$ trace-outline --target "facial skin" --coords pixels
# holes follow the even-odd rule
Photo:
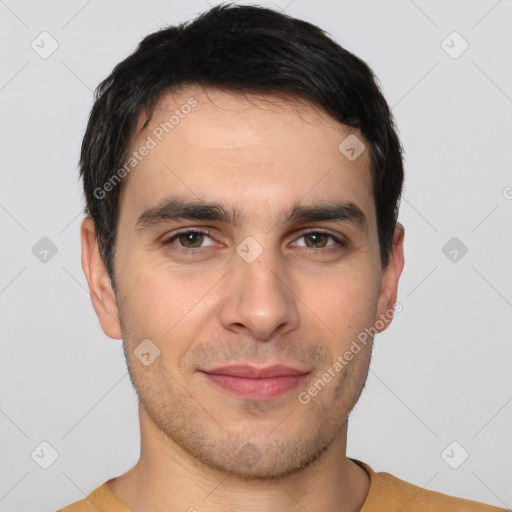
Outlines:
[[[358,335],[393,308],[403,264],[403,227],[397,226],[389,266],[381,268],[370,168],[370,145],[355,161],[349,161],[337,148],[350,132],[364,140],[360,132],[343,126],[315,106],[266,95],[245,95],[194,86],[163,96],[146,128],[143,114],[131,150],[136,150],[151,136],[157,143],[130,174],[122,189],[114,264],[118,293],[114,294],[97,247],[91,218],[82,221],[82,263],[98,318],[105,333],[113,339],[123,339],[130,376],[138,394],[142,443],[140,460],[134,468],[110,484],[112,491],[133,510],[229,510],[360,510],[370,484],[364,471],[346,458],[347,419],[365,384],[371,355],[371,339],[307,405],[298,400],[299,393],[308,390],[356,340]],[[283,364],[309,373],[297,388],[267,400],[244,399],[218,386],[201,372],[229,364],[260,366]],[[180,219],[138,225],[139,216],[173,197],[193,201],[220,203],[237,214],[238,225],[218,220]],[[308,206],[327,203],[352,203],[365,214],[367,229],[355,221],[283,221],[293,204]],[[153,131],[192,97],[198,104],[159,142]],[[161,353],[148,367],[133,352],[147,338]],[[248,262],[236,250],[250,236],[261,253],[254,261]],[[170,238],[184,228],[209,232],[204,235]],[[343,247],[332,236],[347,243]]]

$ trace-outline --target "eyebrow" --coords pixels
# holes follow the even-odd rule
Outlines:
[[[240,227],[240,215],[231,207],[226,207],[219,203],[185,199],[177,197],[172,197],[163,201],[157,206],[144,211],[139,217],[136,224],[136,229],[144,229],[153,227],[162,223],[183,220],[216,221],[230,224]],[[368,232],[368,220],[361,208],[352,202],[334,201],[324,201],[309,205],[303,205],[297,202],[293,205],[280,216],[279,223],[312,222],[331,221],[352,224],[359,229]]]

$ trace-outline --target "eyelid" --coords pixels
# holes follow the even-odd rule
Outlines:
[[[294,240],[299,239],[307,235],[312,233],[317,234],[321,234],[326,235],[331,238],[336,242],[334,245],[324,248],[316,249],[312,247],[304,247],[305,249],[309,249],[318,252],[333,250],[344,247],[348,245],[349,241],[344,235],[338,232],[333,232],[327,229],[323,228],[308,228],[304,230],[300,230],[297,234],[294,235]]]
[[[301,236],[312,233],[316,233],[325,234],[333,237],[334,238],[339,239],[340,242],[344,241],[349,242],[346,236],[339,232],[330,230],[326,228],[322,228],[320,227],[316,228],[312,227],[298,230],[298,234]]]
[[[179,230],[173,232],[169,236],[165,236],[162,243],[165,245],[169,244],[170,245],[172,241],[182,235],[190,233],[206,235],[213,240],[215,239],[211,231],[206,228],[199,228],[189,227],[187,228],[183,228]],[[197,252],[198,249],[205,249],[201,248],[193,249],[181,247],[184,250],[193,251]]]

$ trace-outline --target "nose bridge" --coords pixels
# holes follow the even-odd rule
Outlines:
[[[287,294],[286,290],[284,270],[280,263],[279,258],[270,248],[266,248],[252,263],[242,262],[238,262],[236,272],[239,276],[240,282],[245,282],[247,287],[253,290],[249,297],[257,298],[259,296],[268,295],[276,299],[284,299]]]
[[[278,252],[269,245],[264,247],[253,239],[246,240],[237,247],[237,253],[234,257],[229,290],[222,309],[222,322],[225,328],[239,332],[243,330],[249,330],[252,336],[261,340],[268,340],[279,327],[281,335],[287,331],[297,327],[299,318],[294,295],[290,291],[284,266]]]

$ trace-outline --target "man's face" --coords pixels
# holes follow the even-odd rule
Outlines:
[[[120,323],[130,374],[145,412],[170,441],[210,466],[226,472],[252,478],[273,478],[293,472],[311,463],[337,438],[365,383],[371,352],[371,339],[348,361],[342,358],[355,339],[393,306],[398,278],[385,279],[380,263],[375,208],[372,193],[369,147],[355,160],[348,159],[337,147],[351,132],[364,140],[358,131],[349,131],[321,111],[303,104],[279,101],[274,97],[256,98],[194,87],[162,97],[148,126],[140,130],[130,148],[134,152],[143,145],[152,146],[123,184],[114,262]],[[196,218],[173,218],[176,209],[160,207],[171,201],[220,204],[227,214],[235,214],[237,220],[220,218],[218,209],[211,209]],[[311,217],[311,210],[289,219],[293,207],[322,207],[339,205],[337,218]],[[174,115],[171,128],[161,128]],[[256,370],[269,369],[270,377]],[[344,360],[342,370],[334,362]]]

